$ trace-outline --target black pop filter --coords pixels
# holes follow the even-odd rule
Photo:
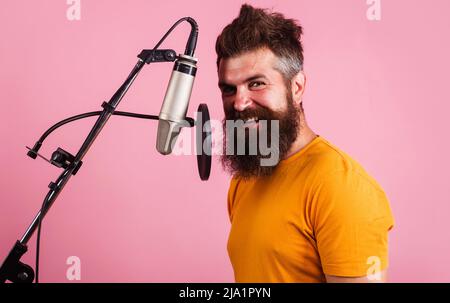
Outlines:
[[[197,160],[198,170],[201,180],[205,181],[209,179],[211,168],[211,153],[212,147],[211,130],[210,117],[208,108],[206,104],[202,103],[198,106],[197,114],[197,118],[195,122],[196,128],[196,144]]]

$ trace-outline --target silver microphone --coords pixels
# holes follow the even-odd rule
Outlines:
[[[156,149],[157,147],[158,152],[164,155],[170,154],[182,127],[188,126],[190,124],[185,120],[197,68],[197,59],[188,55],[179,55],[175,63],[160,112],[159,117]]]

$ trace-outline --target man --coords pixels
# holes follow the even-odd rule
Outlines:
[[[233,174],[228,195],[228,205],[231,227],[228,243],[228,252],[237,282],[385,282],[388,263],[387,235],[394,223],[387,197],[375,180],[353,159],[323,138],[314,133],[306,122],[302,102],[306,79],[303,69],[303,51],[301,40],[302,28],[293,19],[286,19],[283,15],[243,5],[237,18],[223,29],[216,42],[218,74],[225,115],[224,128],[227,122],[243,121],[244,135],[235,142],[230,142],[230,129],[225,130],[227,147],[231,146],[222,157],[223,166]],[[250,138],[250,130],[258,130],[258,141],[267,136],[269,141],[278,142],[279,161],[273,166],[260,165],[267,156],[259,152],[255,154],[249,153],[249,143],[245,142],[245,154],[235,153],[237,145]],[[271,122],[278,121],[270,132],[264,133],[262,126],[263,121]],[[276,141],[272,132],[275,127],[278,131]]]

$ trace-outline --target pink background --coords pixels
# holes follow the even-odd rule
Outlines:
[[[300,21],[304,27],[305,69],[308,76],[307,91],[304,101],[308,121],[314,130],[353,156],[380,182],[390,198],[397,225],[390,235],[390,282],[450,282],[450,204],[448,122],[450,94],[448,89],[450,2],[446,0],[410,0],[382,1],[381,21],[369,21],[366,16],[368,6],[365,0],[275,1],[249,1],[260,7],[270,7]],[[213,118],[222,119],[221,99],[217,87],[214,45],[216,36],[238,13],[241,1],[157,1],[81,0],[81,21],[68,21],[66,17],[67,4],[65,0],[44,0],[38,1],[8,0],[0,3],[0,142],[0,261],[4,259],[16,239],[20,238],[36,213],[48,189],[47,185],[60,174],[60,170],[39,159],[34,161],[26,156],[25,145],[32,145],[50,125],[68,116],[100,109],[101,102],[109,99],[131,70],[141,49],[153,47],[166,30],[180,17],[193,16],[201,26],[198,47],[199,69],[189,111],[191,117],[200,102],[207,102]],[[223,172],[215,156],[210,181],[202,182],[197,176],[195,156],[161,156],[155,150],[156,122],[113,116],[86,157],[79,173],[72,178],[44,221],[42,239],[41,282],[66,282],[66,258],[77,255],[81,260],[81,282],[233,282],[233,275],[226,250],[229,227],[226,204],[229,176]],[[167,63],[145,67],[118,109],[150,114],[158,114],[172,65]],[[75,154],[94,122],[94,117],[65,126],[50,137],[40,151],[47,157],[59,146]],[[189,28],[182,24],[162,46],[183,51]],[[34,266],[35,236],[29,243],[30,250],[22,260]]]

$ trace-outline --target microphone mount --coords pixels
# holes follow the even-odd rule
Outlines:
[[[102,102],[103,111],[91,112],[67,118],[55,124],[44,133],[32,148],[27,147],[29,150],[27,154],[34,159],[38,156],[43,158],[50,163],[64,170],[56,181],[49,184],[50,189],[43,201],[40,211],[36,215],[21,239],[16,242],[0,267],[0,284],[9,281],[16,283],[31,283],[34,279],[38,284],[39,262],[39,244],[41,225],[43,219],[71,177],[76,174],[82,164],[82,160],[112,115],[117,115],[147,119],[158,120],[158,116],[115,111],[117,107],[126,93],[145,64],[176,61],[177,57],[175,51],[170,49],[159,49],[159,47],[166,38],[179,23],[186,21],[190,23],[192,28],[186,48],[187,55],[193,55],[197,41],[198,27],[194,19],[186,17],[177,21],[165,34],[152,50],[142,50],[138,57],[139,59],[126,79],[108,102]],[[59,147],[53,154],[50,160],[39,154],[39,150],[47,136],[56,129],[65,124],[92,116],[99,116],[83,143],[78,152],[74,155]],[[199,171],[202,180],[207,180],[210,172],[211,158],[211,149],[210,142],[211,131],[209,123],[204,120],[206,116],[209,121],[209,114],[206,104],[200,104],[199,109],[201,123],[191,118],[186,117],[187,126],[191,127],[196,126],[202,140],[206,142],[206,151],[202,148],[198,157]],[[34,233],[37,229],[36,266],[35,271],[28,265],[23,263],[19,260],[27,251],[27,244]]]

